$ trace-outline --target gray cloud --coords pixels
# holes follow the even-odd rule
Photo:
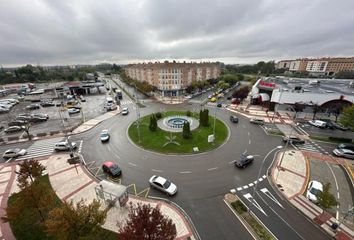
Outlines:
[[[328,56],[354,56],[354,2],[350,0],[333,1],[329,0],[290,0],[286,1],[266,0],[236,0],[172,0],[107,0],[103,1],[85,0],[62,0],[58,1],[44,0],[31,1],[21,0],[0,0],[0,64],[5,66],[30,63],[51,64],[97,63],[102,61],[124,63],[136,61],[163,59],[221,60],[229,63],[234,62],[242,63],[285,58]]]

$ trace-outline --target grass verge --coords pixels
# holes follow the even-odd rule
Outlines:
[[[21,213],[21,217],[17,218],[12,221],[10,221],[10,225],[14,235],[17,240],[39,240],[37,239],[46,240],[54,240],[54,238],[47,236],[45,231],[45,227],[41,224],[41,220],[40,216],[36,210],[27,208]],[[99,239],[113,240],[117,239],[117,234],[108,230],[102,228],[100,232],[98,233]],[[44,175],[36,180],[44,188],[49,188],[54,194],[56,196],[51,186],[48,175]],[[8,202],[9,207],[13,204],[15,204],[17,199],[22,197],[21,192],[13,194],[9,197]],[[52,208],[59,207],[62,203],[60,199],[57,196],[55,199],[55,203]]]
[[[215,148],[221,145],[226,139],[228,135],[228,130],[225,124],[221,120],[216,119],[215,126],[215,139],[214,144],[208,142],[208,135],[213,134],[213,130],[214,118],[209,115],[209,126],[205,127],[200,126],[196,129],[192,131],[192,138],[188,139],[184,139],[182,136],[182,133],[170,133],[162,130],[158,128],[158,130],[152,133],[149,129],[150,115],[140,118],[140,144],[136,123],[134,123],[129,127],[128,132],[129,136],[134,143],[139,146],[145,149],[150,150],[157,152],[164,153],[193,153],[193,147],[198,147],[200,152],[207,151]],[[163,117],[174,115],[186,115],[186,111],[171,111],[163,114]],[[166,137],[170,137],[172,135],[174,137],[174,141],[178,142],[180,145],[173,144],[169,144],[164,147],[162,146],[168,141]],[[199,114],[194,113],[191,117],[199,118]]]

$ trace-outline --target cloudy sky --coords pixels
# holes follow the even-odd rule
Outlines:
[[[262,60],[276,60],[300,57],[335,56],[354,56],[354,0],[348,0],[146,0],[0,0],[0,65],[11,66],[30,63],[43,65],[58,64],[92,64],[104,62],[129,63],[141,61],[170,59],[183,60],[218,60],[227,63],[252,63]]]

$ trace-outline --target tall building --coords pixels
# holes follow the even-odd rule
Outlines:
[[[202,81],[210,79],[217,79],[220,74],[220,63],[218,62],[213,63],[207,62],[198,63],[174,62],[176,61],[170,62],[166,61],[162,63],[158,62],[152,63],[132,64],[125,67],[125,71],[126,75],[139,81],[145,81],[154,86],[159,90],[162,96],[179,96],[183,94],[188,85],[189,85],[194,81]]]
[[[327,71],[329,75],[331,75],[340,71],[354,71],[354,57],[350,57],[352,58],[330,58],[328,59],[328,63],[326,71]]]
[[[308,59],[304,58],[306,59],[300,59],[294,60],[290,62],[289,71],[296,72],[301,72],[306,71],[307,63],[308,63]]]
[[[275,69],[289,69],[290,67],[291,61],[293,60],[282,60],[280,61],[279,61],[275,67],[277,68]]]

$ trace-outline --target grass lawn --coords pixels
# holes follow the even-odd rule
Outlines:
[[[156,152],[167,153],[193,153],[193,147],[198,147],[200,152],[207,151],[215,148],[221,145],[226,139],[228,135],[228,129],[224,123],[216,118],[216,123],[215,144],[208,143],[208,135],[213,134],[213,130],[214,118],[209,115],[209,127],[204,127],[200,126],[196,129],[192,131],[192,139],[185,139],[182,137],[182,133],[172,133],[172,136],[176,137],[174,141],[177,141],[180,145],[173,144],[169,144],[164,147],[163,146],[167,141],[166,136],[170,137],[170,133],[162,130],[158,128],[156,132],[151,132],[149,129],[150,115],[141,118],[140,130],[141,140],[138,144],[138,134],[135,122],[129,127],[128,132],[129,136],[135,144],[145,149],[151,150]],[[163,117],[174,115],[186,115],[186,111],[172,111],[164,113]],[[191,117],[199,118],[199,113]]]
[[[39,213],[33,209],[26,208],[21,214],[21,217],[10,222],[10,225],[14,235],[17,240],[53,240],[55,239],[46,235],[44,227],[41,223]],[[105,239],[110,240],[117,239],[117,234],[102,228],[102,230],[99,234],[101,239]],[[42,187],[49,187],[53,191],[51,187],[48,175],[45,175],[38,179],[38,180]],[[19,192],[10,196],[8,200],[8,205],[10,206],[15,203],[17,199],[21,197],[21,192]],[[56,197],[55,202],[55,206],[59,207],[62,203],[60,199]]]

